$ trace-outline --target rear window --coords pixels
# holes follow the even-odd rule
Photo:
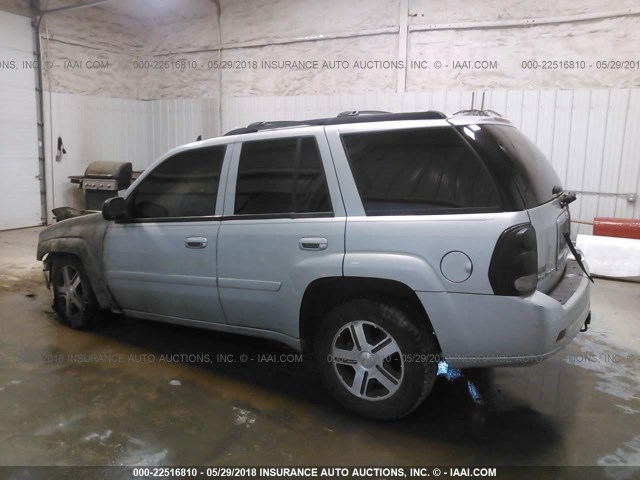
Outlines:
[[[344,134],[342,139],[362,202],[367,215],[407,215],[497,211],[502,209],[501,198],[491,174],[469,146],[453,127],[427,128]]]
[[[498,176],[505,177],[505,182],[513,183],[521,197],[525,208],[532,208],[548,202],[554,198],[562,189],[561,181],[550,163],[538,147],[516,128],[504,125],[482,125],[459,126],[460,130],[489,166],[499,170]]]

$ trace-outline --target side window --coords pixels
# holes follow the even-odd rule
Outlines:
[[[142,182],[135,190],[130,206],[132,218],[159,218],[182,217],[209,216],[214,215],[221,170],[225,153],[226,146],[215,146],[181,152],[169,158],[156,167]]]
[[[473,212],[500,210],[501,200],[497,187],[485,166],[453,128],[445,127],[344,134],[342,139],[360,196],[367,215],[408,215],[452,213],[459,208]]]
[[[247,142],[243,143],[239,163],[234,214],[239,215],[313,213],[331,213],[331,207],[326,179],[319,150],[314,137],[298,137],[292,138]]]

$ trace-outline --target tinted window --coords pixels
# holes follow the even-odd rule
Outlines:
[[[242,145],[235,197],[235,214],[245,215],[253,214],[323,213],[331,211],[328,191],[320,154],[314,137],[300,137],[265,141],[246,142]]]
[[[342,137],[356,183],[367,215],[400,215],[445,213],[460,209],[475,211],[495,211],[501,207],[500,196],[491,176],[482,163],[456,131],[451,127],[346,134]]]
[[[163,162],[152,171],[135,190],[131,205],[131,214],[133,218],[150,218],[207,216],[214,215],[221,170],[225,152],[225,146],[205,148],[178,153]]]
[[[536,145],[517,129],[511,126],[499,125],[480,125],[474,126],[477,130],[470,139],[470,143],[476,148],[481,155],[489,161],[502,163],[502,171],[510,171],[511,178],[507,180],[517,188],[526,208],[531,208],[546,203],[556,196],[554,188],[561,189],[561,181],[550,163]]]

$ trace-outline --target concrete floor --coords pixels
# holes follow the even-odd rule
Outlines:
[[[135,464],[300,465],[470,465],[640,465],[640,284],[597,280],[593,290],[593,321],[591,331],[581,335],[563,352],[534,367],[468,371],[459,377],[440,377],[431,396],[412,416],[394,423],[374,423],[340,411],[321,387],[311,365],[304,363],[265,363],[260,355],[289,353],[277,345],[252,339],[113,316],[106,328],[88,332],[74,331],[57,324],[51,309],[50,293],[44,286],[39,265],[34,259],[38,228],[0,233],[0,465],[131,465]],[[217,354],[235,354],[236,364],[219,360]],[[640,468],[626,471],[631,479],[640,475]],[[184,354],[200,355],[200,359],[175,358]],[[250,359],[240,364],[239,359],[243,353]]]

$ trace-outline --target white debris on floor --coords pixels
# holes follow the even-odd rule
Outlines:
[[[102,441],[106,440],[111,436],[112,432],[112,430],[107,430],[103,433],[92,433],[88,435],[83,438],[84,441],[98,440]]]
[[[248,428],[256,422],[256,416],[251,411],[237,407],[233,407],[232,412],[233,410],[233,421],[234,425],[240,426],[244,425]]]

